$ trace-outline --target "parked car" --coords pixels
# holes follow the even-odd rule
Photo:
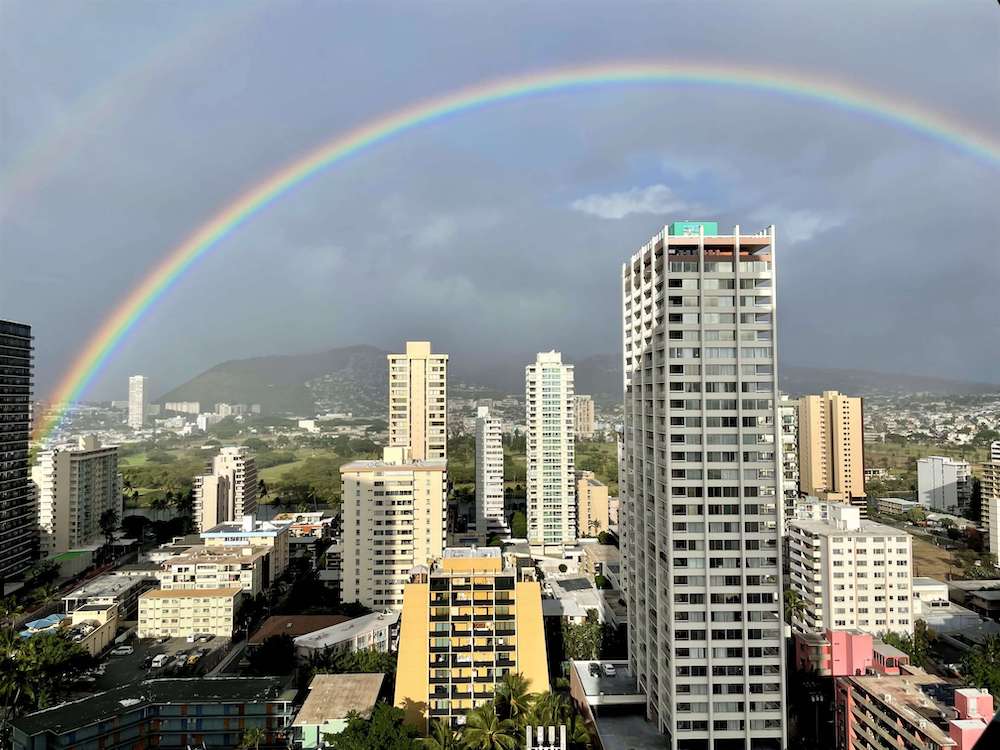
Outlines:
[[[167,654],[158,654],[152,659],[151,666],[153,668],[161,668],[167,664],[171,657]]]
[[[134,652],[134,647],[127,645],[123,645],[115,648],[110,652],[112,656],[119,656],[132,655]]]
[[[599,676],[601,673],[601,669],[599,664],[595,662],[591,662],[589,665],[589,674],[592,676]]]
[[[197,642],[202,643],[206,643],[214,639],[215,635],[213,634],[202,634],[197,638]]]
[[[156,639],[156,643],[161,645],[168,642],[171,638],[168,636],[162,636]]]
[[[612,677],[616,676],[616,669],[614,665],[610,663],[604,663],[601,665],[601,669],[605,677]]]

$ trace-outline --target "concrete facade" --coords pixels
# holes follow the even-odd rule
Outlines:
[[[595,429],[595,412],[594,401],[590,395],[579,394],[574,397],[575,438],[583,440],[588,440],[593,437]]]
[[[194,517],[196,531],[201,532],[224,522],[228,522],[256,513],[258,494],[258,479],[256,463],[248,447],[223,447],[212,461],[209,474],[194,477]]]
[[[222,637],[231,637],[233,632],[233,620],[237,603],[243,590],[237,586],[223,588],[207,589],[182,589],[166,590],[158,589],[145,592],[139,599],[139,611],[137,633],[139,638],[153,638],[167,636],[177,638],[200,634],[211,634]]]
[[[610,522],[608,487],[596,479],[593,472],[584,471],[576,473],[577,481],[576,490],[577,510],[576,514],[577,522],[577,537],[592,537],[608,530]]]
[[[620,522],[622,587],[627,601],[630,665],[647,700],[646,716],[666,737],[667,748],[703,750],[724,745],[776,749],[785,747],[783,638],[780,614],[782,585],[778,534],[782,520],[780,436],[776,364],[775,237],[773,227],[756,234],[719,234],[716,223],[679,222],[669,225],[638,250],[622,267],[624,416]]]
[[[341,466],[343,531],[342,601],[359,602],[373,609],[402,609],[403,592],[413,565],[427,565],[441,555],[445,545],[447,480],[445,460],[416,461],[411,459],[407,448],[384,448],[382,461],[355,461]]]
[[[476,472],[475,531],[482,533],[509,533],[505,513],[504,490],[504,457],[502,437],[502,419],[490,415],[489,407],[478,407],[476,423]]]
[[[967,506],[971,496],[971,475],[970,466],[968,462],[941,456],[932,456],[917,459],[918,501],[925,508],[934,511],[959,514]]]
[[[573,543],[577,537],[574,466],[575,457],[574,436],[574,369],[572,365],[563,364],[560,352],[552,351],[537,354],[536,362],[525,367],[526,414],[527,508],[528,542],[533,545],[548,547]]]
[[[432,354],[430,341],[407,341],[405,354],[388,354],[389,378],[389,446],[408,448],[414,461],[447,459],[447,372],[448,354]]]
[[[0,455],[4,456],[3,468],[0,472],[0,516],[4,520],[0,526],[0,578],[9,579],[19,575],[29,568],[37,554],[37,511],[35,490],[30,474],[29,448],[32,412],[33,340],[30,325],[0,319],[0,415]]]
[[[829,629],[856,629],[875,634],[884,632],[913,633],[913,608],[911,584],[912,539],[910,535],[895,528],[861,519],[859,509],[842,503],[830,503],[826,520],[793,519],[788,524],[790,559],[790,587],[799,594],[805,605],[805,611],[792,622],[797,630],[817,632]]]
[[[439,566],[417,574],[406,587],[400,635],[400,649],[394,703],[406,711],[406,721],[426,733],[431,719],[439,719],[457,728],[467,712],[493,700],[497,684],[506,673],[520,673],[528,680],[530,693],[548,691],[549,683],[539,583],[519,580],[515,569],[503,569],[499,551],[463,549],[446,550]]]
[[[803,396],[799,400],[798,428],[799,434],[799,467],[801,492],[828,500],[850,502],[862,508],[862,516],[866,513],[863,454],[863,420],[861,399],[843,395],[835,391],[827,391],[820,395]]]
[[[129,378],[128,399],[128,415],[127,420],[128,426],[134,430],[141,430],[144,423],[146,407],[146,393],[147,377],[140,375],[134,375]]]
[[[39,453],[38,464],[32,469],[32,476],[38,488],[38,519],[40,534],[40,551],[43,556],[53,557],[72,549],[105,541],[99,522],[104,511],[113,510],[117,517],[116,528],[122,517],[123,503],[121,488],[121,477],[118,472],[118,446],[102,446],[96,436],[80,437],[77,446],[57,448]]]

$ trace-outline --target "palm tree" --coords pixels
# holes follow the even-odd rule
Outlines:
[[[448,723],[440,720],[434,720],[431,727],[430,736],[423,738],[418,738],[417,743],[418,747],[424,750],[459,750],[460,746],[460,739],[458,734],[452,729]]]
[[[239,747],[242,750],[259,750],[260,744],[266,741],[266,734],[264,730],[258,727],[246,729],[243,735]]]
[[[487,704],[473,710],[467,714],[465,727],[462,733],[463,743],[468,750],[514,750],[518,745],[517,727],[514,721],[499,718],[492,704]]]
[[[804,600],[798,592],[792,589],[787,589],[784,593],[784,619],[790,626],[796,619],[800,619],[805,612],[806,608],[806,604]]]
[[[496,701],[504,718],[512,720],[520,724],[523,718],[531,708],[535,698],[530,691],[528,680],[520,673],[506,673],[496,688]]]

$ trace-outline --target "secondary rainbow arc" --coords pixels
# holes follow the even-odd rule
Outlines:
[[[248,189],[199,227],[160,261],[109,315],[67,369],[49,400],[56,406],[39,425],[35,438],[46,439],[59,424],[71,404],[77,402],[121,343],[147,310],[201,257],[218,246],[232,232],[297,185],[351,155],[413,129],[451,115],[513,99],[571,89],[618,84],[690,84],[747,89],[821,103],[850,112],[870,116],[943,143],[994,167],[1000,165],[1000,142],[973,127],[904,100],[842,82],[771,69],[670,62],[619,62],[531,73],[487,82],[429,99],[368,122],[325,143]]]

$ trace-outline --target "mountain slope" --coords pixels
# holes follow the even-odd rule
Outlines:
[[[352,346],[311,354],[258,357],[221,363],[162,396],[159,401],[198,400],[206,410],[219,402],[261,404],[266,413],[311,414],[328,411],[374,414],[385,412],[387,400],[386,351],[370,346]],[[834,389],[852,395],[870,396],[921,392],[954,395],[1000,392],[1000,386],[939,378],[890,374],[864,370],[782,366],[779,371],[781,389],[794,396]],[[507,357],[501,366],[481,367],[473,361],[452,358],[450,365],[450,389],[457,395],[467,396],[521,393],[523,389],[523,364],[534,356]],[[619,356],[608,354],[575,359],[567,354],[563,360],[574,364],[576,392],[592,395],[602,401],[613,401],[621,398],[622,381]]]

